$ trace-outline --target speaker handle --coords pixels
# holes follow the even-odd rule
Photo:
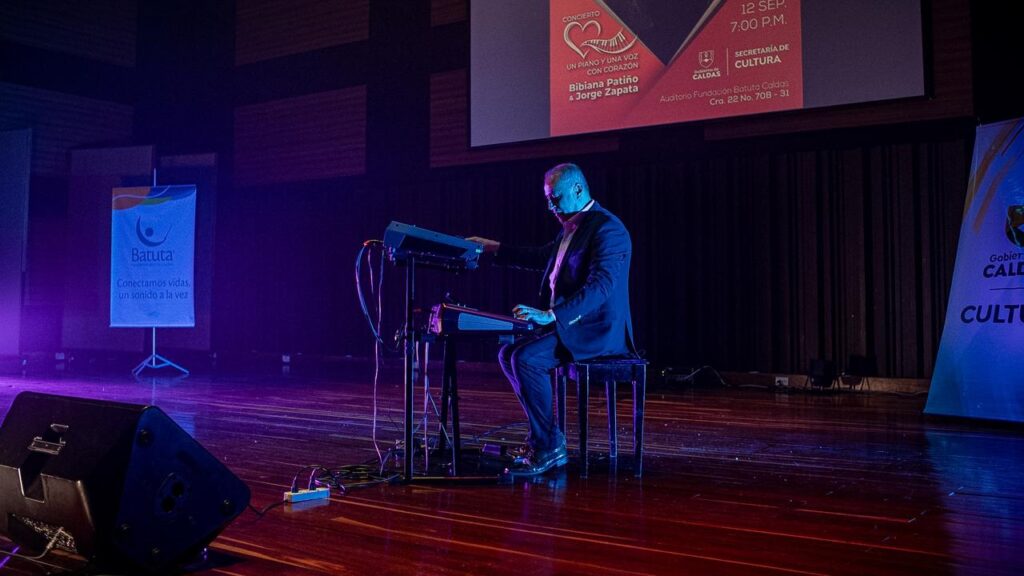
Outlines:
[[[70,427],[67,425],[54,423],[49,426],[49,431],[45,433],[43,437],[38,436],[34,437],[28,448],[29,451],[51,455],[55,456],[60,454],[61,450],[65,447],[66,443],[62,437]]]

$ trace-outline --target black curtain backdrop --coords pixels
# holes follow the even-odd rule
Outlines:
[[[941,332],[968,175],[974,126],[960,122],[922,129],[891,128],[769,138],[695,146],[671,160],[618,153],[575,158],[588,174],[594,196],[622,218],[632,233],[634,254],[631,281],[634,320],[640,345],[657,365],[696,366],[708,364],[723,370],[805,372],[810,358],[830,358],[843,367],[851,354],[875,357],[881,376],[929,377]],[[283,351],[364,356],[372,353],[372,341],[358,308],[353,281],[353,262],[363,239],[380,238],[390,219],[460,235],[476,234],[521,244],[543,243],[553,237],[558,227],[544,205],[540,178],[554,160],[546,160],[435,170],[421,182],[392,182],[360,178],[245,189],[221,204],[220,223],[232,246],[221,243],[218,305],[221,349]],[[504,311],[535,298],[539,277],[526,272],[487,268],[460,277],[427,269],[418,274],[419,304],[429,306],[450,290],[459,301],[487,310]],[[401,319],[404,269],[386,266],[385,333],[391,335]],[[468,355],[488,359],[495,347],[480,344]]]
[[[388,221],[397,220],[459,235],[483,235],[514,243],[544,243],[558,231],[542,200],[541,174],[557,161],[576,161],[588,173],[595,196],[624,220],[633,235],[632,297],[638,341],[657,367],[711,365],[721,370],[804,373],[811,358],[829,358],[843,368],[852,354],[876,358],[879,376],[929,377],[945,314],[976,124],[1021,115],[1021,100],[1005,88],[1005,55],[1013,52],[1013,23],[996,4],[945,0],[925,2],[929,97],[468,150],[468,25],[466,0],[359,0],[329,4],[306,0],[182,0],[175,2],[105,2],[128,25],[117,38],[117,60],[94,50],[88,11],[18,10],[7,30],[78,30],[88,41],[50,46],[20,34],[0,33],[0,83],[11,93],[29,95],[5,107],[0,128],[35,127],[56,145],[48,156],[58,160],[76,146],[155,145],[159,155],[218,154],[211,351],[369,357],[374,348],[355,296],[352,266],[363,240],[381,237]],[[64,294],[76,285],[66,274],[67,174],[55,161],[47,172],[34,165],[30,188],[27,294],[23,314],[23,352],[59,350]],[[540,279],[519,271],[484,269],[458,277],[425,270],[419,277],[419,303],[427,308],[449,290],[462,302],[498,313],[533,299]],[[119,136],[96,132],[84,117],[65,124],[31,122],[83,97],[134,109],[133,123]],[[392,336],[401,316],[403,270],[386,267],[385,336]],[[492,359],[497,346],[483,343],[460,350],[466,359]],[[283,141],[292,157],[275,153]]]

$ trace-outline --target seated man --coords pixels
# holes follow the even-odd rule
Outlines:
[[[553,412],[553,395],[550,372],[562,363],[602,356],[634,353],[628,293],[628,276],[631,254],[631,239],[621,221],[591,198],[586,180],[580,168],[573,164],[558,164],[544,175],[544,192],[549,209],[563,226],[553,242],[541,247],[526,248],[506,246],[495,241],[477,237],[469,238],[484,245],[486,251],[496,253],[496,263],[544,271],[540,292],[542,307],[536,308],[520,304],[513,308],[514,317],[533,322],[541,327],[536,333],[504,346],[499,353],[500,365],[520,400],[529,422],[530,430],[526,445],[510,472],[520,475],[535,475],[565,464],[567,460],[565,438],[558,428]]]

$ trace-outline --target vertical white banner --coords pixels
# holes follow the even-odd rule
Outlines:
[[[113,188],[111,233],[110,327],[195,327],[195,302],[194,279],[196,186],[192,185],[174,186]]]
[[[926,408],[927,413],[999,420],[1024,421],[1024,235],[1024,120],[1015,120],[978,127],[972,166],[945,323]]]

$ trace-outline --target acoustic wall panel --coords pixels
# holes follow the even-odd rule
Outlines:
[[[468,4],[467,0],[431,0],[431,26],[439,26],[466,21],[468,18]]]
[[[43,1],[21,0],[0,2],[0,37],[18,44],[81,56],[126,67],[135,67],[138,18],[138,6],[135,0],[92,0],[85,2],[78,0],[49,0]]]
[[[126,140],[132,136],[134,107],[120,104],[53,91],[0,82],[0,129],[32,128],[34,144],[32,163],[34,175],[63,176],[67,174],[67,153],[72,148],[85,145]]]
[[[110,329],[110,268],[111,192],[114,187],[145,186],[151,184],[154,152],[152,145],[120,148],[76,150],[72,152],[68,200],[67,243],[65,262],[65,291],[62,333],[62,349],[142,351],[144,340],[143,329]]]
[[[0,224],[0,303],[0,356],[16,355],[20,353],[21,309],[23,301],[23,276],[25,269],[31,146],[32,137],[31,130],[0,132]]]
[[[242,186],[309,180],[364,174],[366,164],[366,86],[357,86],[238,107],[235,112],[234,140],[235,144],[234,170],[235,182]]]
[[[327,2],[320,0],[238,0],[236,7],[236,20],[235,63],[240,65],[366,40],[369,36],[369,0],[354,0]]]

